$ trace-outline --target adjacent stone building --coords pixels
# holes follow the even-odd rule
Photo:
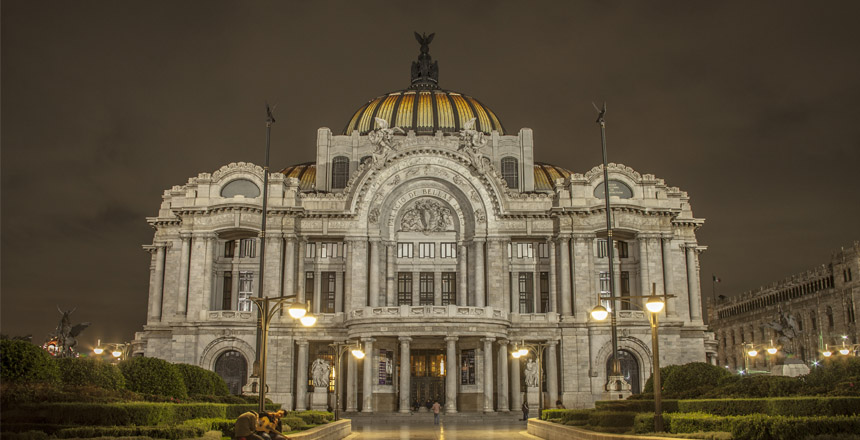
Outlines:
[[[610,396],[604,389],[611,349],[609,324],[591,320],[589,311],[608,296],[608,266],[602,166],[579,173],[536,161],[532,129],[509,133],[492,110],[474,97],[438,88],[438,69],[423,44],[409,87],[370,100],[355,112],[339,135],[326,128],[318,129],[315,162],[291,166],[269,175],[263,293],[267,296],[296,295],[299,301],[310,300],[319,322],[306,329],[285,315],[277,315],[269,336],[268,396],[289,408],[304,409],[312,406],[310,365],[317,359],[332,360],[332,341],[358,340],[369,355],[359,362],[351,356],[332,370],[332,379],[345,381],[340,402],[345,411],[380,412],[408,411],[413,403],[439,398],[447,412],[485,412],[518,410],[526,393],[524,369],[532,355],[515,360],[509,353],[521,342],[547,344],[541,381],[547,402],[561,401],[568,407],[585,407]],[[255,357],[256,311],[247,298],[258,295],[263,168],[247,163],[233,163],[165,191],[158,215],[147,219],[155,230],[153,242],[147,325],[136,338],[138,353],[213,369],[227,379],[234,392],[250,392],[257,386],[250,372]],[[619,295],[648,294],[651,286],[674,295],[660,319],[661,365],[705,360],[698,257],[702,250],[695,235],[703,220],[694,216],[686,193],[656,177],[612,163],[608,168],[616,245],[615,274]],[[651,330],[639,301],[618,303],[619,353],[631,393],[640,391],[651,370]]]
[[[844,344],[850,347],[858,343],[858,331],[856,321],[856,305],[860,291],[860,242],[855,241],[852,246],[835,251],[828,262],[817,267],[734,297],[720,299],[711,312],[711,326],[718,339],[718,363],[733,370],[744,370],[746,361],[750,369],[761,369],[783,363],[786,358],[799,360],[809,365],[822,357],[822,352],[827,348],[834,354]],[[745,354],[751,346],[763,354],[745,360]],[[780,350],[773,358],[766,355],[764,350],[772,345]],[[850,355],[857,355],[852,348]]]

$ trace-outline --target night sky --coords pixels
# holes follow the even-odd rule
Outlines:
[[[100,339],[113,342],[129,341],[145,322],[150,256],[140,246],[152,243],[153,234],[144,217],[156,215],[164,190],[232,162],[264,162],[266,101],[278,104],[272,135],[272,169],[314,159],[316,128],[326,126],[339,134],[355,110],[370,98],[408,87],[410,64],[420,52],[412,31],[437,33],[429,51],[439,63],[441,87],[474,96],[494,110],[510,134],[525,126],[534,129],[535,158],[582,174],[601,162],[599,129],[591,102],[607,101],[608,159],[657,176],[689,193],[695,216],[707,219],[697,236],[709,248],[701,257],[702,291],[710,296],[712,273],[723,279],[716,294],[735,295],[829,261],[830,253],[857,240],[860,214],[860,55],[860,1],[622,2],[336,2],[147,1],[143,2],[2,1],[2,178],[2,333],[32,336],[41,343],[60,318],[57,308],[78,308],[72,319],[94,323],[82,336],[84,350]]]

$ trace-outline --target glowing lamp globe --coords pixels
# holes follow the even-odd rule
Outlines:
[[[606,319],[609,313],[607,309],[603,306],[601,305],[597,305],[591,312],[592,317],[596,320],[601,321]]]
[[[652,313],[658,313],[662,311],[665,305],[665,304],[659,297],[655,295],[651,295],[648,299],[645,305],[648,310]]]

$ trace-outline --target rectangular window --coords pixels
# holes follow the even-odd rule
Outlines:
[[[628,243],[624,241],[617,241],[618,252],[619,258],[628,258],[629,254]]]
[[[252,311],[252,304],[249,298],[253,296],[253,272],[243,271],[239,273],[238,311]]]
[[[513,245],[514,251],[513,251],[515,258],[521,259],[526,258],[534,258],[533,243],[514,243]]]
[[[457,258],[457,243],[440,243],[440,258]]]
[[[306,299],[313,299],[315,284],[314,271],[308,271],[305,275],[305,282],[304,286],[305,296]]]
[[[316,243],[312,242],[307,242],[305,250],[306,250],[305,255],[306,258],[315,258],[316,256]]]
[[[320,308],[322,313],[335,313],[336,301],[336,272],[321,272],[321,300]]]
[[[398,272],[398,305],[412,305],[412,272]]]
[[[378,376],[378,385],[392,385],[392,381],[394,365],[394,352],[390,350],[380,349],[378,356],[379,361]]]
[[[466,350],[461,350],[461,385],[475,385],[475,349],[468,349]]]
[[[419,276],[419,305],[434,305],[434,273],[430,272],[421,272]]]
[[[333,242],[327,242],[325,243],[320,243],[321,247],[320,251],[321,253],[320,258],[337,258],[341,256],[341,243]]]
[[[630,285],[629,272],[623,270],[620,275],[620,289],[619,289],[621,296],[630,296]],[[630,300],[621,300],[621,310],[630,310],[633,308]]]
[[[240,258],[255,258],[256,254],[256,238],[248,238],[246,239],[241,239],[240,244]]]
[[[435,243],[419,243],[419,258],[435,258]]]
[[[446,305],[455,304],[456,300],[456,291],[457,285],[456,272],[443,272],[441,275],[441,305],[446,306]]]
[[[607,256],[607,240],[605,239],[598,239],[597,242],[597,257],[600,258],[606,258]]]
[[[545,313],[549,312],[549,272],[540,272],[540,313]]]
[[[812,330],[817,330],[817,320],[814,316],[812,317],[811,318],[811,326]]]
[[[538,250],[539,258],[549,258],[549,244],[547,243],[539,243],[538,246]]]
[[[234,256],[235,244],[235,240],[229,240],[224,243],[224,257],[227,258],[233,258]]]
[[[533,307],[534,301],[534,291],[533,293],[534,286],[533,273],[529,272],[520,272],[518,277],[519,297],[519,313],[534,313]]]
[[[413,258],[413,243],[397,243],[397,258]]]
[[[608,272],[600,272],[599,276],[601,305],[603,305],[607,310],[611,311],[610,291],[609,274]]]
[[[232,284],[233,278],[231,272],[224,272],[223,283],[222,308],[222,310],[230,310],[232,303]]]

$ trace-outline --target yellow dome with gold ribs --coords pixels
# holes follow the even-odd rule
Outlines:
[[[457,92],[443,90],[438,87],[438,61],[433,61],[429,53],[429,44],[435,34],[421,35],[415,33],[416,38],[421,45],[421,52],[411,68],[411,86],[407,89],[393,92],[380,96],[369,101],[357,110],[342,133],[350,136],[355,130],[363,135],[377,128],[376,117],[388,121],[389,127],[398,127],[407,132],[411,130],[420,135],[433,134],[438,131],[453,133],[459,132],[472,118],[476,120],[475,129],[487,134],[496,131],[500,134],[504,134],[503,126],[493,111],[474,98]]]

